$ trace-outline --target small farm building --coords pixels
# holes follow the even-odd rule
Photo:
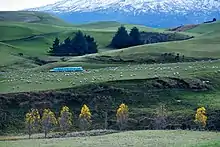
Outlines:
[[[83,68],[81,67],[57,67],[52,69],[51,68],[50,72],[72,72],[83,71]]]

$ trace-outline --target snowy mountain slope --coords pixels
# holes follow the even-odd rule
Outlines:
[[[60,12],[58,13],[67,12],[90,12],[94,11],[110,9],[115,10],[119,10],[127,12],[146,12],[151,11],[158,12],[174,12],[181,13],[186,12],[191,10],[202,11],[207,11],[207,14],[211,8],[211,10],[220,10],[220,1],[218,0],[64,0],[53,4],[38,8],[34,9],[39,11]]]
[[[42,7],[31,9],[29,10],[36,11],[41,11],[55,13],[60,16],[67,20],[71,19],[71,15],[73,15],[75,19],[75,22],[91,22],[93,18],[87,18],[92,16],[95,21],[102,20],[114,20],[119,21],[128,22],[128,17],[132,18],[134,23],[145,24],[142,19],[144,18],[153,21],[157,20],[156,24],[158,27],[160,21],[163,20],[161,23],[163,23],[166,18],[168,22],[164,24],[160,24],[160,26],[171,26],[178,25],[186,23],[195,23],[208,20],[213,17],[220,18],[220,0],[62,0],[54,4],[49,5]],[[183,20],[183,22],[174,23],[170,20],[172,16],[174,18],[171,20]],[[79,21],[78,15],[83,17]]]

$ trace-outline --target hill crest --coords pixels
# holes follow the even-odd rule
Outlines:
[[[8,21],[18,22],[33,23],[50,24],[54,25],[58,25],[65,26],[70,25],[57,17],[51,14],[42,12],[38,12],[24,11],[0,11],[0,22],[3,21],[3,22]]]

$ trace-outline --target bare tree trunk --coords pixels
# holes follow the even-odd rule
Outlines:
[[[108,123],[107,121],[108,119],[108,115],[106,111],[105,114],[105,129],[109,128],[108,127]]]
[[[30,123],[28,127],[28,130],[29,140],[31,136],[31,128]]]
[[[82,131],[86,131],[86,124],[87,126],[85,118],[82,118],[80,121],[80,126]]]
[[[122,120],[120,120],[119,124],[119,128],[121,132],[123,129],[123,124]]]
[[[47,138],[47,132],[46,128],[44,132],[45,138]]]

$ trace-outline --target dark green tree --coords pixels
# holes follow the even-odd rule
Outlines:
[[[128,32],[127,32],[125,27],[123,26],[122,26],[118,28],[118,30],[112,40],[110,46],[114,48],[118,48],[117,49],[129,47],[131,44],[130,40],[131,41],[129,34],[128,36]]]
[[[53,42],[52,48],[51,46],[49,52],[50,53],[55,54],[60,52],[60,40],[56,37],[54,41]]]
[[[76,55],[83,55],[87,53],[88,51],[88,44],[82,32],[80,31],[78,31],[75,35],[75,36],[71,41],[71,49],[72,47],[71,51],[73,48],[74,53],[76,53]]]
[[[61,46],[62,53],[65,55],[67,55],[71,53],[74,53],[75,52],[73,47],[71,45],[71,41],[70,37],[69,37],[65,39],[63,44]]]
[[[63,42],[64,43],[60,43],[59,39],[57,38],[55,39],[52,47],[50,47],[50,49],[49,53],[51,53],[51,55],[63,56],[64,55],[73,55],[77,56],[82,55],[94,53],[96,53],[98,52],[97,48],[98,46],[95,40],[92,36],[88,35],[85,35],[85,37],[81,31],[78,31],[72,39],[69,38],[71,37],[66,38]]]
[[[94,38],[89,35],[85,35],[85,38],[88,44],[88,53],[87,51],[88,54],[97,53],[98,51],[97,47],[98,47],[97,43],[96,43]]]
[[[143,44],[141,39],[141,35],[137,27],[133,27],[130,32],[129,36],[131,37],[131,45],[134,46]]]

